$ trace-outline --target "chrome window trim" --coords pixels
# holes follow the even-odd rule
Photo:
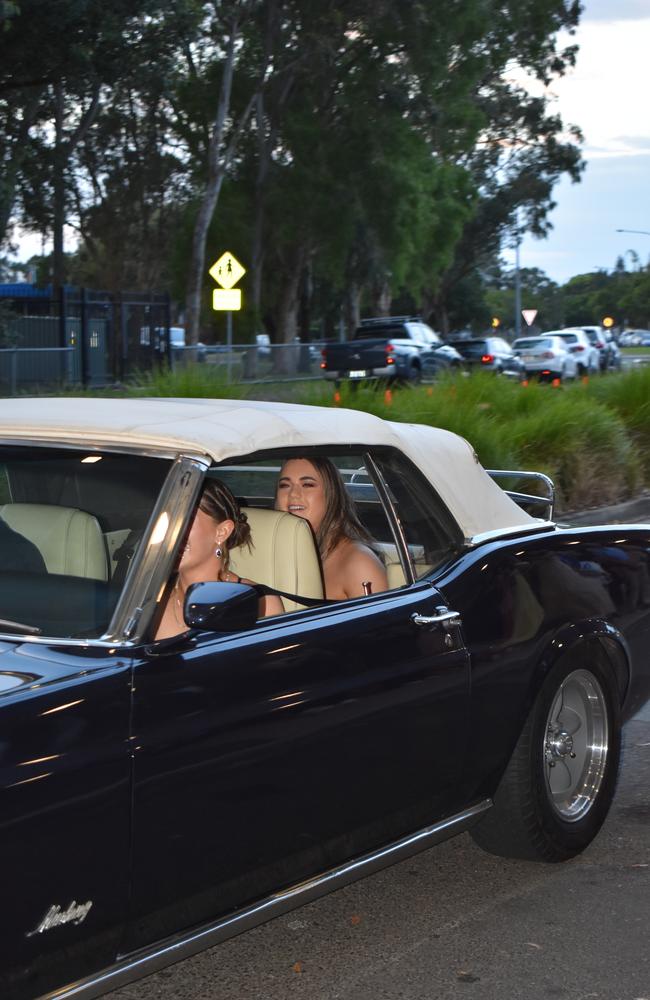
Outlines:
[[[283,890],[217,921],[172,937],[141,951],[120,957],[114,965],[97,974],[42,995],[38,1000],[90,1000],[192,956],[297,907],[429,848],[471,827],[492,805],[491,799],[485,799],[462,811],[381,848]]]
[[[402,524],[390,496],[389,491],[382,474],[370,452],[366,451],[362,454],[367,470],[384,508],[397,550],[398,550],[407,585],[413,584],[416,579],[412,562]]]
[[[162,488],[127,576],[107,631],[101,638],[116,644],[127,641],[137,644],[142,638],[150,622],[170,573],[184,526],[193,507],[206,471],[210,465],[210,460],[181,455],[176,458]],[[168,519],[164,537],[158,542],[151,539],[160,519],[165,515]]]
[[[531,525],[522,525],[488,531],[476,534],[465,539],[465,547],[470,548],[483,543],[496,540],[503,538],[510,538],[515,536],[536,534],[542,532],[547,533],[557,530],[557,526],[555,522],[551,521],[540,521],[539,523]]]

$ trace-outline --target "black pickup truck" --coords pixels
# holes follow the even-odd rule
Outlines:
[[[378,379],[417,382],[424,376],[433,377],[442,369],[459,369],[463,367],[463,358],[454,347],[443,342],[439,335],[420,319],[416,317],[386,317],[374,319],[363,320],[350,341],[328,344],[322,352],[321,369],[325,378],[337,381],[345,379],[357,380]]]

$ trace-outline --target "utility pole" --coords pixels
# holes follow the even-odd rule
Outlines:
[[[516,232],[515,255],[515,339],[519,338],[521,334],[521,293],[520,270],[520,235],[518,226]]]

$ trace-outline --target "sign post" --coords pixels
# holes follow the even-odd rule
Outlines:
[[[240,311],[242,307],[242,296],[241,289],[232,287],[245,275],[246,270],[237,260],[232,253],[225,251],[209,270],[209,274],[221,287],[213,290],[213,310],[226,312],[227,373],[228,383],[231,379],[233,334],[232,315],[233,311]]]

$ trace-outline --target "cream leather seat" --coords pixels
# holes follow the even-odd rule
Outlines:
[[[285,512],[249,507],[243,509],[247,516],[251,528],[252,550],[244,546],[232,549],[230,556],[230,569],[240,576],[292,594],[321,599],[324,595],[320,559],[310,525],[304,519]],[[290,600],[281,598],[286,611],[301,610],[304,606]]]
[[[106,581],[108,577],[107,553],[103,535],[99,524],[95,517],[89,513],[75,508],[51,505],[26,503],[10,503],[0,506],[0,516],[13,529],[35,544],[43,557],[48,573],[69,575]]]

